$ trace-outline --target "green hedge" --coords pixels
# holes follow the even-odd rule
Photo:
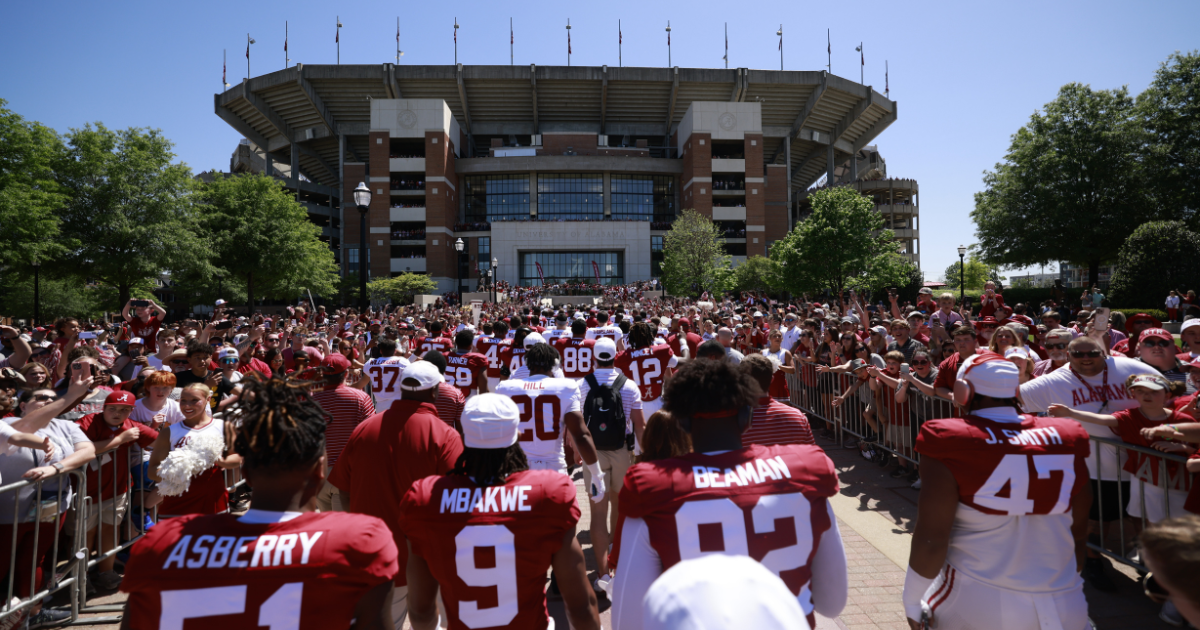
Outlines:
[[[1132,317],[1137,314],[1142,313],[1148,314],[1162,322],[1167,322],[1169,318],[1165,310],[1159,309],[1114,309],[1114,312],[1120,312],[1125,314],[1127,319]]]

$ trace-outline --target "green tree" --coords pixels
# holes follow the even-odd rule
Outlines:
[[[69,251],[57,259],[60,271],[95,279],[118,290],[118,309],[130,298],[132,287],[145,280],[159,277],[164,272],[188,269],[207,270],[209,254],[197,232],[196,212],[191,202],[192,179],[187,165],[173,162],[172,143],[157,130],[130,128],[116,132],[96,123],[67,133],[67,155],[58,172],[58,180],[66,189],[69,199],[61,211],[62,241]]]
[[[692,209],[687,209],[678,217],[664,238],[664,256],[661,281],[671,295],[697,296],[706,291],[717,293],[727,289],[729,276],[723,271],[729,269],[731,257],[725,253],[720,241],[722,233],[713,221]]]
[[[32,263],[47,263],[65,252],[59,240],[59,224],[58,211],[67,199],[55,176],[55,169],[63,160],[64,146],[60,137],[55,131],[36,122],[31,122],[5,107],[6,102],[0,98],[0,241],[5,245],[0,250],[0,276],[32,277]]]
[[[433,294],[437,288],[437,283],[425,274],[406,273],[395,277],[374,279],[368,283],[367,288],[372,301],[381,301],[389,299],[398,304],[410,304],[415,294]]]
[[[100,287],[86,285],[74,276],[49,277],[42,273],[39,279],[40,324],[52,322],[61,317],[74,317],[82,319],[95,319],[106,311],[105,304],[111,304],[111,294]],[[0,284],[0,291],[5,297],[3,301],[3,315],[31,321],[34,313],[34,275],[6,274]]]
[[[816,192],[810,197],[813,210],[810,216],[795,226],[784,238],[771,247],[771,259],[782,267],[782,288],[797,294],[816,294],[828,290],[837,296],[847,289],[878,289],[909,284],[914,266],[900,255],[891,230],[884,230],[884,219],[875,209],[872,201],[850,188],[839,187]]]
[[[984,174],[985,190],[975,194],[975,207],[971,215],[976,224],[982,259],[1006,266],[1023,266],[1060,260],[1089,266],[1090,285],[1098,281],[1099,265],[1112,259],[1127,234],[1156,214],[1147,199],[1140,153],[1145,137],[1137,121],[1133,100],[1125,89],[1097,91],[1075,82],[1062,87],[1057,98],[1032,115],[1029,123],[1016,132],[1003,162]]]
[[[1200,229],[1200,53],[1193,51],[1187,54],[1173,53],[1160,67],[1149,87],[1137,97],[1137,113],[1150,137],[1146,162],[1154,177],[1150,179],[1157,205],[1171,212],[1170,218],[1185,220],[1193,230]]]
[[[746,261],[734,268],[734,289],[741,291],[765,291],[772,290],[778,287],[781,280],[779,264],[769,258],[757,255],[748,257]]]
[[[307,290],[316,295],[332,295],[338,282],[336,261],[328,246],[319,239],[321,229],[308,219],[307,212],[284,187],[282,183],[269,176],[245,174],[213,181],[201,186],[198,191],[202,230],[214,250],[216,265],[244,284],[248,307],[252,311],[255,298],[291,299]]]
[[[1130,235],[1120,249],[1109,287],[1108,298],[1114,305],[1131,308],[1160,308],[1171,289],[1184,293],[1188,289],[1200,286],[1200,266],[1183,262],[1200,260],[1200,234],[1191,230],[1181,221],[1162,221],[1143,224]]]
[[[946,268],[944,278],[947,288],[957,290],[960,286],[960,278],[967,289],[982,289],[986,281],[993,278],[991,271],[987,265],[974,256],[966,260],[965,271],[960,272],[961,265],[956,261]]]

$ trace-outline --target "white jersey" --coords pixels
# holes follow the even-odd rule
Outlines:
[[[571,331],[567,329],[560,329],[557,328],[553,329],[549,329],[542,333],[543,336],[552,346],[554,341],[561,337],[571,337],[572,335]]]
[[[400,381],[404,370],[410,363],[406,358],[397,356],[370,359],[363,367],[363,371],[370,379],[372,390],[376,400],[375,407],[378,412],[383,412],[390,408],[393,402],[401,398]]]
[[[561,460],[565,458],[563,446],[564,415],[581,410],[578,386],[574,380],[536,375],[523,380],[506,379],[497,386],[497,392],[510,397],[517,405],[521,412],[520,431],[518,441],[529,460]]]
[[[519,380],[528,379],[530,376],[530,371],[527,365],[523,364],[510,375],[509,380]],[[562,369],[560,364],[556,364],[553,369],[552,372],[554,378],[566,378],[565,374]]]
[[[185,446],[192,435],[209,434],[215,435],[224,444],[224,439],[223,420],[215,418],[206,425],[196,429],[189,428],[185,423],[179,422],[168,426],[166,430],[169,432],[171,448],[172,450]]]
[[[607,325],[594,328],[589,328],[585,334],[585,339],[591,339],[608,338],[616,342],[623,339],[624,334],[619,326]]]

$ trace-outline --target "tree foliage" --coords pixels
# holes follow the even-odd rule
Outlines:
[[[1187,289],[1200,286],[1200,267],[1190,262],[1200,260],[1200,234],[1191,230],[1181,221],[1162,221],[1143,224],[1132,233],[1120,248],[1110,284],[1109,298],[1114,305],[1130,307],[1156,307],[1163,304],[1170,290],[1178,290],[1182,295]]]
[[[1134,103],[1126,89],[1096,90],[1074,82],[1062,87],[1056,99],[1031,116],[1029,123],[1016,132],[1003,162],[984,175],[985,190],[976,194],[972,217],[976,224],[982,259],[1013,267],[1062,260],[1090,267],[1090,283],[1096,283],[1100,264],[1111,260],[1126,236],[1142,223],[1157,216],[1153,204],[1149,203],[1140,153],[1146,138],[1136,117]]]
[[[389,299],[395,303],[410,304],[415,294],[433,294],[437,288],[437,283],[425,274],[406,273],[395,277],[373,279],[368,283],[367,288],[372,301],[381,301]]]
[[[0,264],[7,269],[15,268],[23,273],[33,261],[45,262],[62,254],[64,250],[58,239],[59,227],[57,212],[67,198],[55,175],[55,170],[62,163],[65,148],[57,132],[36,122],[30,122],[5,107],[6,102],[0,98],[0,241],[5,245],[0,250]]]
[[[1200,231],[1200,53],[1193,51],[1186,54],[1174,53],[1160,66],[1150,86],[1137,97],[1137,112],[1149,137],[1145,162],[1154,175],[1152,180],[1155,204],[1172,212],[1172,218],[1186,221],[1191,229]]]
[[[116,131],[97,123],[67,133],[67,156],[57,174],[69,197],[60,214],[62,239],[69,251],[56,260],[62,273],[84,274],[118,290],[118,303],[110,306],[117,309],[130,297],[132,288],[138,283],[177,269],[207,269],[209,253],[197,230],[197,216],[191,200],[192,178],[187,165],[173,162],[172,143],[157,130],[132,128]]]
[[[741,291],[767,291],[776,289],[781,284],[780,268],[779,264],[771,259],[763,256],[750,256],[747,260],[733,269],[734,279],[734,289]]]
[[[859,290],[878,289],[909,284],[914,266],[899,254],[892,232],[884,229],[884,219],[875,209],[872,201],[850,188],[839,187],[815,192],[810,198],[814,212],[771,248],[771,259],[781,266],[781,288],[799,294],[818,294],[827,290],[837,295],[850,288]]]
[[[266,175],[245,174],[213,181],[201,186],[198,192],[202,229],[213,251],[215,265],[243,283],[251,311],[255,298],[292,299],[308,290],[315,295],[331,295],[337,285],[337,264],[328,246],[319,239],[320,229],[308,219],[307,212],[284,187],[282,183]]]
[[[662,266],[662,282],[671,295],[699,296],[704,291],[719,292],[728,288],[730,278],[728,273],[731,257],[726,254],[720,243],[722,232],[711,219],[689,208],[677,218],[664,238],[664,258]]]
[[[947,267],[944,273],[944,281],[949,289],[959,289],[961,279],[966,289],[982,289],[987,280],[993,279],[992,271],[989,266],[974,256],[966,260],[965,270],[961,269],[962,265],[957,261]]]

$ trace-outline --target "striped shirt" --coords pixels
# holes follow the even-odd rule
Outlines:
[[[374,405],[369,395],[362,391],[339,384],[336,388],[314,391],[311,396],[331,417],[326,430],[326,444],[327,464],[329,468],[333,467],[356,427],[361,423],[376,413]]]
[[[439,384],[439,393],[435,404],[439,418],[445,422],[452,428],[461,433],[460,422],[465,404],[465,398],[457,387],[444,382]]]
[[[743,445],[755,444],[767,446],[787,444],[816,444],[808,421],[804,413],[793,407],[768,397],[759,399],[759,405],[753,412],[751,425],[742,435]]]

